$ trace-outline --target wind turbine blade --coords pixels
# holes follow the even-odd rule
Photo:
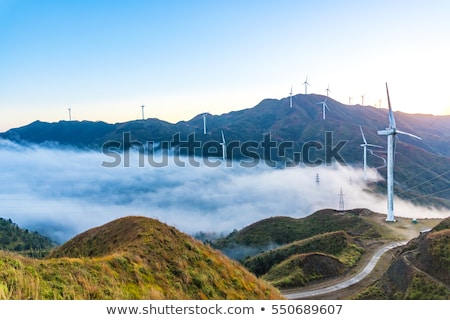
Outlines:
[[[396,125],[394,115],[392,111],[390,100],[388,88],[387,82],[386,84],[386,88],[388,104],[389,111],[389,118],[390,128],[396,129]]]
[[[369,144],[365,144],[369,147],[372,147],[383,148],[383,147],[379,145]]]
[[[396,150],[396,146],[398,137],[395,135],[394,134],[392,138],[393,138],[392,144],[393,142],[393,164],[395,164]]]
[[[396,133],[407,135],[414,138],[421,140],[422,140],[422,138],[410,133],[398,130],[396,130]]]
[[[361,126],[360,125],[360,129],[365,146],[366,144],[367,146],[367,142],[365,137]]]
[[[225,144],[225,140],[223,131],[221,131],[222,139],[223,144]]]

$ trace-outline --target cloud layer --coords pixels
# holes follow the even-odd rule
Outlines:
[[[168,167],[156,168],[149,165],[139,168],[137,154],[130,154],[131,165],[127,167],[106,168],[100,164],[111,159],[101,153],[51,147],[22,146],[0,139],[0,164],[2,168],[0,179],[0,216],[11,219],[22,227],[38,231],[60,242],[67,240],[79,233],[123,216],[140,215],[151,217],[171,225],[184,232],[192,234],[200,231],[209,232],[227,233],[268,217],[279,216],[303,217],[323,208],[339,209],[339,194],[342,187],[345,209],[366,207],[377,212],[386,213],[386,198],[377,197],[364,190],[366,186],[362,179],[362,170],[350,167],[331,167],[274,169],[263,164],[254,168],[244,168],[237,165],[212,168],[201,166],[197,168],[190,166],[178,167],[170,159]],[[417,207],[397,199],[395,204],[396,216],[416,218],[447,217],[450,213]],[[367,173],[371,179],[380,179],[376,171],[371,170]],[[319,175],[319,184],[315,181]]]

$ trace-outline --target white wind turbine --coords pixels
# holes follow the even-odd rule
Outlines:
[[[222,146],[223,161],[226,161],[227,157],[226,148],[226,142],[224,136],[223,130],[221,131],[222,139],[222,143],[219,144]]]
[[[327,118],[326,117],[326,109],[330,110],[327,104],[326,105],[327,98],[325,98],[325,100],[321,102],[316,103],[319,104],[323,105],[322,106],[322,109],[323,119]]]
[[[382,146],[372,144],[368,144],[366,139],[364,135],[362,127],[360,125],[360,130],[362,135],[363,141],[364,143],[359,146],[363,147],[364,152],[363,157],[363,164],[364,176],[364,180],[367,180],[367,152],[368,148],[373,147],[382,148]],[[371,151],[370,148],[369,151]]]
[[[395,222],[394,211],[394,177],[393,175],[395,155],[396,141],[396,134],[404,134],[412,137],[421,140],[421,138],[413,134],[397,130],[394,115],[391,106],[388,88],[387,82],[386,84],[386,88],[388,103],[389,127],[383,130],[377,130],[378,135],[387,136],[387,198],[387,207],[388,211],[386,221],[391,222]]]
[[[309,85],[310,87],[310,84],[308,82],[308,78],[306,75],[306,79],[304,83],[303,83],[305,87],[305,94],[307,94],[307,86]]]

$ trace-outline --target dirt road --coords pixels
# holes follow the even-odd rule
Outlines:
[[[386,253],[395,248],[404,245],[410,240],[418,236],[421,230],[432,228],[439,223],[442,219],[426,219],[418,220],[413,223],[411,219],[405,218],[398,218],[396,222],[392,223],[384,222],[385,216],[381,215],[376,215],[370,219],[386,226],[391,230],[398,241],[394,241],[384,245],[373,252],[370,258],[367,258],[360,262],[365,266],[358,266],[360,271],[352,275],[343,278],[333,279],[311,286],[291,289],[282,291],[282,294],[288,299],[294,300],[297,299],[328,299],[332,300],[339,299],[345,299],[357,292],[361,289],[370,285],[378,279],[388,267],[394,256]]]
[[[407,241],[399,241],[397,242],[393,242],[386,245],[379,249],[372,257],[369,262],[362,271],[350,278],[336,284],[313,290],[309,290],[300,292],[293,292],[289,293],[287,292],[283,294],[286,298],[291,300],[296,299],[313,298],[311,297],[319,296],[343,289],[351,286],[359,282],[364,278],[371,273],[374,268],[383,254],[392,249],[403,245],[407,243]]]

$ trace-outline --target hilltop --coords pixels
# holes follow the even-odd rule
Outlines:
[[[153,219],[135,216],[130,216],[115,220],[80,234],[53,250],[47,258],[38,260],[28,258],[11,253],[0,251],[0,295],[1,299],[184,299],[283,299],[280,292],[264,281],[257,278],[238,263],[228,258],[220,252],[165,224]]]
[[[111,124],[103,122],[77,121],[62,121],[55,123],[36,121],[23,127],[12,129],[0,134],[0,137],[24,144],[36,143],[46,145],[94,149],[101,150],[105,143],[113,142],[119,145],[119,149],[127,150],[134,144],[147,146],[147,142],[154,142],[152,152],[157,152],[162,149],[171,148],[173,152],[188,153],[204,156],[202,147],[195,150],[186,150],[181,147],[180,141],[187,141],[189,135],[194,135],[196,140],[203,146],[207,143],[217,148],[217,156],[221,156],[222,130],[227,143],[233,142],[242,144],[250,141],[260,145],[251,149],[251,154],[263,158],[269,155],[260,147],[265,135],[270,134],[270,139],[276,143],[290,143],[289,147],[278,153],[274,147],[269,157],[280,165],[292,166],[305,164],[306,157],[304,147],[313,141],[316,148],[311,149],[310,157],[329,164],[325,154],[326,147],[336,147],[341,141],[346,143],[339,150],[339,157],[348,165],[361,167],[363,154],[361,146],[362,141],[360,125],[364,131],[368,143],[386,146],[386,138],[377,135],[377,130],[386,128],[388,121],[387,110],[369,106],[347,105],[328,97],[327,103],[330,109],[326,119],[322,119],[321,109],[317,103],[325,99],[323,95],[307,94],[293,95],[293,107],[289,108],[289,99],[265,99],[254,107],[219,115],[206,114],[207,134],[203,134],[203,116],[199,115],[187,121],[181,121],[174,124],[154,118]],[[439,116],[394,112],[398,129],[421,136],[422,140],[413,139],[407,136],[399,137],[396,150],[395,193],[399,197],[420,205],[450,208],[450,190],[448,189],[450,156],[450,116]],[[386,157],[384,149],[376,149],[376,156],[368,155],[368,166],[376,168],[383,178],[387,174],[382,158]],[[247,159],[249,154],[236,147],[227,151],[228,159]],[[387,189],[383,180],[371,186],[371,191],[385,193]],[[130,141],[125,141],[126,133]],[[327,136],[327,131],[333,135]]]

